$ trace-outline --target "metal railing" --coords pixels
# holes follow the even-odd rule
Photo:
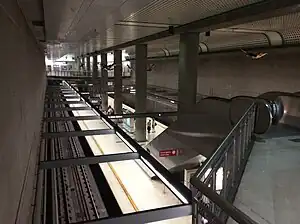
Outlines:
[[[239,223],[251,224],[256,223],[242,212],[232,205],[240,183],[245,167],[254,143],[253,134],[256,118],[256,105],[254,102],[247,110],[227,136],[222,142],[213,154],[197,171],[191,179],[194,194],[193,197],[193,224],[204,223],[226,223],[229,216]]]
[[[94,72],[88,71],[81,71],[65,70],[57,71],[53,70],[55,71],[47,71],[47,76],[64,77],[91,77],[93,73]]]
[[[47,75],[47,76],[62,77],[92,77],[93,75],[93,71],[79,70],[54,70],[52,71],[46,71]],[[131,73],[127,72],[123,72],[122,75],[122,77],[131,77]],[[108,71],[108,78],[113,78],[114,76],[114,72],[112,71]],[[102,72],[98,71],[99,74],[102,74],[100,73]]]

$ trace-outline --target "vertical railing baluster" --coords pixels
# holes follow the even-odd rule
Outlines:
[[[231,186],[233,187],[235,180],[237,168],[237,153],[236,140],[236,136],[234,136],[233,142],[233,146],[232,150],[233,148],[232,165],[232,179]]]
[[[238,136],[239,142],[238,140],[237,155],[237,167],[236,165],[237,172],[239,171],[241,159],[241,150],[243,142],[242,133],[242,123],[243,125],[242,121],[241,124],[238,129]]]
[[[205,185],[210,187],[214,192],[219,193],[221,197],[228,201],[229,193],[231,195],[232,190],[236,190],[241,173],[240,172],[245,168],[241,165],[244,165],[250,150],[249,145],[250,144],[255,126],[257,107],[253,104],[242,117],[231,132],[217,149],[219,153],[213,158],[210,159],[207,164],[199,169],[194,176],[199,181],[203,182]],[[222,208],[212,202],[209,196],[203,195],[200,186],[197,196],[193,202],[193,212],[192,219],[194,224],[202,223],[202,217],[213,222],[212,220],[217,217],[220,217],[221,213],[219,213]],[[223,170],[222,189],[217,189],[217,184],[218,172],[221,166]],[[202,210],[205,203],[205,209],[209,209],[213,215],[213,219]],[[208,176],[205,175],[210,170]],[[225,213],[224,217],[228,217]],[[222,190],[220,192],[216,190]]]
[[[222,187],[222,194],[225,199],[227,196],[227,181],[228,165],[228,152],[226,152],[224,157],[223,168],[223,172]]]
[[[212,188],[215,193],[216,191],[216,177],[218,170],[216,170],[216,171],[212,173]],[[214,203],[212,203],[212,212],[215,213],[216,211],[216,207]]]
[[[192,224],[198,224],[199,213],[198,212],[198,200],[195,198],[193,198],[192,207]]]

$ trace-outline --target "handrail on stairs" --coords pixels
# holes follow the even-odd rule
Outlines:
[[[214,152],[210,158],[206,160],[204,164],[198,169],[191,179],[191,183],[193,186],[193,192],[197,192],[193,196],[193,224],[205,223],[209,224],[216,223],[226,223],[229,217],[230,217],[238,223],[249,224],[255,224],[257,223],[241,211],[232,205],[236,194],[245,168],[254,143],[254,137],[253,133],[256,119],[257,106],[254,102],[247,110]]]

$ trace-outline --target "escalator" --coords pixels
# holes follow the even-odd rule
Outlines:
[[[202,100],[197,104],[192,113],[182,117],[173,123],[160,135],[147,146],[151,154],[162,164],[173,173],[182,173],[187,170],[198,169],[193,177],[190,181],[192,190],[194,193],[194,207],[196,207],[196,211],[193,216],[194,223],[225,223],[229,220],[241,220],[233,223],[261,223],[260,219],[253,218],[251,213],[251,218],[240,210],[237,212],[236,208],[232,205],[235,201],[243,175],[248,163],[248,159],[254,147],[267,136],[279,137],[299,135],[300,120],[298,111],[300,107],[300,97],[296,94],[277,92],[269,92],[256,97],[242,96],[238,96],[231,99],[225,99],[213,97],[209,97]],[[176,150],[176,156],[161,156],[162,152],[168,150]],[[183,176],[184,181],[189,181]]]

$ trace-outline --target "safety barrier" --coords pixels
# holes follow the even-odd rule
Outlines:
[[[86,71],[77,71],[63,70],[61,71],[47,71],[47,76],[62,77],[91,77],[93,73],[94,72]]]
[[[46,71],[47,76],[54,77],[92,77],[94,72],[93,71],[77,70],[61,70],[55,71],[56,70],[52,71]],[[114,72],[112,71],[108,71],[108,75],[107,73],[108,78],[113,78],[114,76]],[[122,77],[131,77],[131,73],[127,72],[123,72],[122,75]],[[100,73],[102,72],[98,71],[99,74],[102,74]],[[99,76],[98,74],[97,76]]]
[[[252,224],[257,223],[232,205],[236,194],[246,165],[254,143],[253,134],[256,117],[257,106],[254,102],[246,111],[228,135],[222,142],[213,154],[197,171],[191,179],[191,183],[193,186],[193,224],[206,223],[226,223],[228,217],[230,217],[239,223]]]

